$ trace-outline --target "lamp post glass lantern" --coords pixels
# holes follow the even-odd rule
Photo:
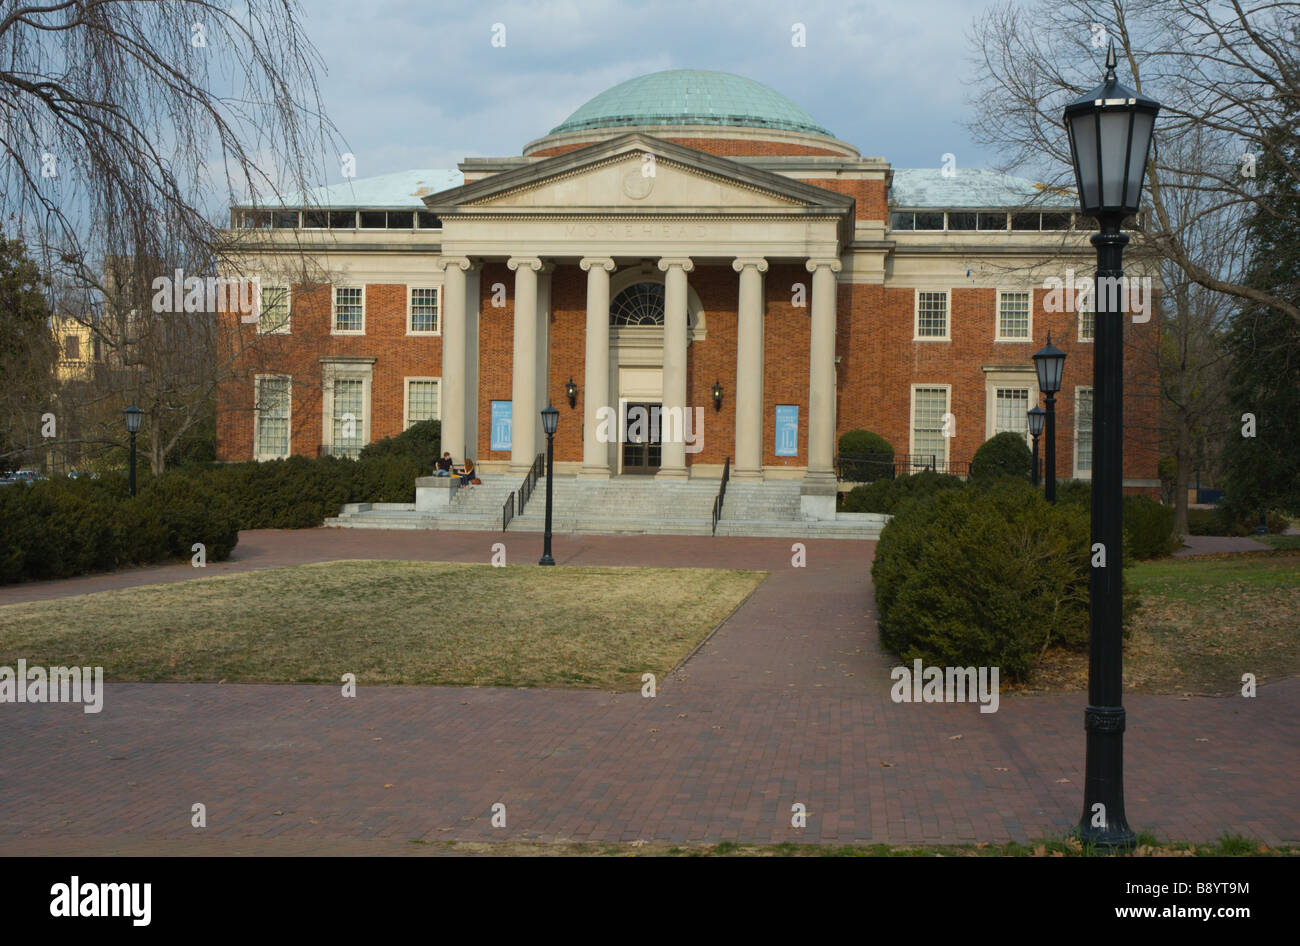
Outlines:
[[[1046,413],[1042,408],[1037,405],[1027,412],[1028,429],[1032,439],[1032,483],[1036,489],[1040,482],[1039,465],[1039,439],[1043,431]]]
[[[1055,398],[1061,387],[1065,353],[1052,344],[1049,331],[1046,345],[1033,355],[1040,391],[1046,397],[1046,425],[1045,464],[1046,498],[1050,504],[1056,502],[1055,422]]]
[[[548,401],[548,407],[540,412],[544,431],[547,437],[545,530],[544,535],[544,551],[538,565],[553,566],[555,562],[552,555],[553,470],[553,456],[554,452],[553,439],[558,426],[559,413]]]
[[[136,474],[137,456],[136,437],[141,425],[143,411],[133,404],[124,410],[125,423],[130,437],[129,464],[129,495],[133,497],[136,495]]]
[[[1114,293],[1102,292],[1102,285],[1123,285],[1123,250],[1129,238],[1120,231],[1125,219],[1139,210],[1142,185],[1159,103],[1119,84],[1115,72],[1117,61],[1113,40],[1108,49],[1102,84],[1066,107],[1064,112],[1082,213],[1096,218],[1100,229],[1090,240],[1097,250],[1095,305],[1091,503],[1091,547],[1105,553],[1091,555],[1089,679],[1085,724],[1087,744],[1083,811],[1076,832],[1081,839],[1102,847],[1131,849],[1136,836],[1127,823],[1123,795],[1123,735],[1127,721],[1122,702],[1122,380],[1124,312],[1111,311]]]

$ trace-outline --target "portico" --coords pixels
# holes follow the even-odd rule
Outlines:
[[[808,318],[806,434],[800,433],[803,476],[816,495],[827,484],[833,516],[834,392],[837,279],[841,254],[853,228],[853,198],[643,134],[628,134],[487,177],[429,197],[425,205],[443,221],[441,266],[444,272],[443,442],[459,462],[474,445],[480,418],[470,409],[467,372],[455,369],[464,362],[467,327],[501,317],[493,309],[512,308],[509,400],[513,426],[507,473],[522,473],[531,465],[541,443],[539,410],[561,396],[550,374],[557,345],[581,353],[581,459],[570,466],[582,478],[606,478],[622,471],[617,437],[623,402],[638,394],[625,379],[659,369],[663,436],[657,478],[689,478],[695,451],[676,419],[703,415],[713,457],[730,457],[736,480],[764,479],[764,424],[771,424],[776,404],[765,398],[765,324],[768,296],[779,292],[794,301],[796,318]],[[582,274],[581,340],[562,336],[551,318],[553,280],[572,268]],[[720,340],[723,320],[735,313],[725,366],[692,350],[704,336],[704,315],[695,281],[706,281],[712,297],[726,300],[713,319]],[[485,284],[477,294],[468,291],[469,276],[502,261],[513,278],[508,286]],[[719,431],[717,410],[704,393],[716,380],[734,403],[734,421]],[[790,285],[768,286],[769,271],[779,265],[800,274]],[[631,320],[622,306],[632,288],[641,291]],[[626,285],[612,312],[611,281]],[[502,464],[492,456],[478,461],[485,469]],[[620,360],[631,349],[642,355],[628,364]]]

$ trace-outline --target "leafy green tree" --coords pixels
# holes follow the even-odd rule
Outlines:
[[[1257,514],[1268,508],[1300,515],[1300,324],[1278,307],[1253,303],[1241,309],[1232,320],[1226,340],[1234,359],[1229,381],[1234,429],[1230,430],[1226,451],[1225,500],[1233,510]],[[1292,121],[1273,130],[1268,151],[1258,165],[1259,208],[1250,217],[1246,231],[1252,257],[1247,280],[1263,292],[1300,303],[1300,183],[1290,169],[1300,157],[1300,113],[1292,113]]]
[[[0,380],[0,471],[31,461],[31,448],[40,441],[41,415],[49,408],[53,385],[53,369],[56,353],[49,323],[50,311],[44,292],[45,282],[36,264],[30,259],[21,243],[0,236]]]

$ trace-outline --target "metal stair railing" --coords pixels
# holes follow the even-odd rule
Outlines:
[[[507,531],[510,521],[517,515],[523,515],[527,502],[531,497],[543,467],[545,455],[539,453],[535,459],[518,490],[510,493],[503,505],[502,511],[503,531]]]
[[[729,455],[725,461],[719,491],[714,501],[712,516],[712,535],[716,536],[716,528],[722,512],[726,489],[729,478],[730,459]]]

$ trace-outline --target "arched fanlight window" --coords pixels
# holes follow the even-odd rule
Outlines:
[[[630,285],[618,293],[610,303],[610,324],[615,327],[636,326],[663,326],[665,313],[665,284],[652,282],[642,282]]]

